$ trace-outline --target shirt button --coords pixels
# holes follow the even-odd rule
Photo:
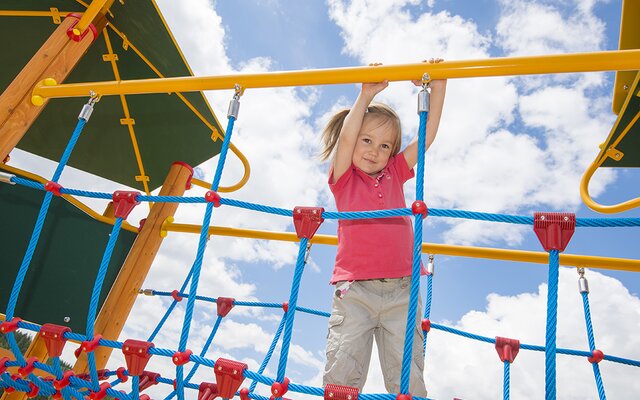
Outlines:
[[[378,193],[378,197],[381,198],[383,197],[383,194],[382,193]]]
[[[377,182],[375,185],[374,183],[374,187],[377,187],[375,188],[379,187],[379,185]]]

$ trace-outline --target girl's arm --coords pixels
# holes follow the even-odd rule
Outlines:
[[[351,166],[355,146],[363,121],[366,110],[376,94],[385,89],[388,85],[388,81],[374,83],[363,83],[360,94],[345,118],[339,137],[332,163],[333,173],[333,183],[335,183]]]
[[[443,107],[446,90],[446,80],[434,80],[429,83],[429,87],[431,88],[430,101],[430,108],[426,128],[426,138],[425,149],[421,150],[426,152],[435,139],[440,121]],[[403,154],[409,167],[412,168],[417,164],[418,158],[418,137],[416,136],[407,146],[404,150]]]

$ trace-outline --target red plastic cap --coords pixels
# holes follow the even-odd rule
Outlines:
[[[192,185],[192,181],[194,173],[194,169],[190,165],[185,162],[181,161],[177,161],[172,164],[173,165],[180,165],[186,168],[190,171],[190,174],[187,180],[185,188],[187,190],[191,189]]]
[[[30,357],[26,360],[26,364],[23,366],[18,368],[18,372],[22,377],[26,377],[32,373],[34,371],[35,367],[35,363],[39,361],[37,357]]]
[[[213,400],[219,395],[216,383],[207,382],[203,382],[199,385],[198,400]]]
[[[78,357],[81,351],[82,352],[92,352],[99,346],[99,342],[102,338],[102,335],[97,334],[92,340],[88,341],[84,341],[82,342],[80,347],[76,350],[76,357]]]
[[[118,218],[126,219],[130,213],[136,205],[140,204],[140,201],[137,200],[137,196],[140,195],[140,192],[134,191],[115,191],[112,196],[113,201],[114,205],[114,216]]]
[[[89,32],[92,32],[93,36],[92,42],[96,40],[98,36],[98,32],[96,28],[93,24],[89,24],[89,25],[85,31],[79,35],[76,35],[73,31],[75,27],[79,21],[83,14],[75,13],[71,13],[66,16],[76,19],[67,31],[67,36],[72,40],[76,42],[80,42]]]
[[[143,371],[138,375],[140,375],[139,382],[139,392],[143,391],[149,387],[157,384],[158,383],[157,379],[161,376],[159,375],[161,374],[148,371]],[[131,374],[129,370],[130,376]]]
[[[239,392],[239,396],[241,400],[249,400],[249,389],[245,388],[241,388]]]
[[[23,321],[22,320],[21,318],[15,317],[12,320],[8,321],[3,321],[0,325],[0,332],[5,334],[16,331],[18,328],[18,324]]]
[[[178,290],[173,290],[171,293],[171,295],[174,299],[176,302],[180,302],[183,298]]]
[[[62,187],[59,183],[51,181],[48,181],[44,186],[45,191],[51,192],[52,193],[56,196],[61,196],[61,192],[59,191],[63,188]]]
[[[152,342],[148,342],[130,339],[128,339],[123,344],[122,349],[126,362],[128,371],[130,376],[138,376],[142,374],[151,356],[149,353],[149,349],[155,347]]]
[[[233,308],[235,299],[234,298],[218,297],[216,301],[217,307],[217,315],[221,317],[226,317],[229,312]]]
[[[575,230],[576,222],[575,214],[569,213],[535,212],[534,217],[534,230],[542,245],[545,251],[555,250],[564,251],[570,240]]]
[[[324,212],[324,208],[320,207],[294,207],[293,214],[294,224],[298,238],[304,238],[311,239],[313,237],[324,220],[322,217],[322,213]]]
[[[248,366],[247,364],[227,359],[219,358],[214,365],[214,370],[216,378],[216,381],[220,397],[229,399],[235,396],[236,392],[241,385],[244,379],[244,372]]]
[[[216,192],[212,190],[210,190],[205,193],[205,200],[210,203],[213,203],[215,208],[220,207],[221,203],[221,199],[220,195]]]
[[[289,308],[289,302],[287,301],[282,303],[282,307],[285,313],[288,312]]]
[[[39,388],[32,382],[29,382],[30,391],[27,393],[26,394],[27,398],[33,398],[37,396],[39,392]]]
[[[425,332],[429,332],[431,327],[431,323],[429,319],[423,319],[421,322],[421,329]]]
[[[346,386],[331,384],[326,384],[324,391],[324,400],[358,400],[359,389],[355,387]]]
[[[588,361],[593,364],[594,363],[598,363],[604,359],[604,353],[600,350],[597,349],[592,352],[592,356],[588,358]]]
[[[190,356],[193,354],[191,350],[187,349],[183,352],[175,352],[172,358],[173,363],[177,366],[187,364],[190,360]]]
[[[69,327],[46,323],[48,324],[43,324],[40,330],[40,335],[44,340],[47,350],[49,357],[59,357],[62,353],[62,352],[67,340],[64,336],[64,333],[72,331]]]
[[[116,375],[119,380],[123,383],[127,382],[128,378],[128,376],[126,373],[126,369],[123,367],[119,367],[116,371]]]
[[[53,385],[53,387],[57,390],[61,390],[66,387],[70,384],[70,377],[74,376],[76,374],[71,370],[63,372],[63,378],[59,380],[54,380]]]
[[[519,340],[500,337],[496,337],[496,341],[495,346],[497,352],[502,362],[507,361],[512,364],[519,352],[520,344]]]
[[[412,395],[410,394],[399,394],[396,396],[396,400],[410,400],[412,399]]]
[[[414,215],[421,214],[423,215],[423,219],[427,217],[428,213],[428,208],[424,202],[420,200],[417,200],[412,203],[412,211]]]
[[[111,387],[110,383],[106,382],[104,382],[100,384],[100,390],[96,392],[91,392],[88,397],[92,400],[100,400],[106,397],[107,393],[107,389],[111,388]]]
[[[271,387],[271,392],[274,398],[279,398],[284,396],[284,395],[288,390],[288,388],[290,381],[287,377],[285,377],[282,382],[274,382]]]

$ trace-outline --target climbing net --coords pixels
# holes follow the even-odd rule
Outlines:
[[[596,348],[588,298],[589,288],[582,269],[579,278],[589,345],[589,351],[556,348],[556,333],[559,266],[559,253],[565,249],[576,227],[640,227],[640,218],[578,218],[568,213],[537,213],[532,217],[427,208],[424,202],[424,152],[419,152],[416,177],[416,199],[409,208],[354,212],[328,212],[318,207],[297,207],[291,210],[250,203],[221,197],[217,192],[238,111],[241,91],[237,90],[229,107],[227,128],[211,189],[203,196],[150,196],[128,191],[104,193],[64,188],[58,182],[76,143],[93,110],[95,97],[82,108],[78,122],[51,180],[45,184],[3,173],[0,181],[46,191],[31,237],[8,301],[5,321],[0,324],[0,332],[5,334],[16,360],[0,359],[0,388],[7,392],[23,391],[29,397],[41,395],[67,399],[78,398],[101,399],[108,395],[120,399],[150,399],[142,391],[155,384],[166,384],[171,388],[166,399],[183,399],[187,390],[197,390],[199,400],[212,400],[216,397],[268,400],[254,391],[259,383],[270,387],[272,399],[279,399],[289,392],[309,394],[335,400],[358,400],[411,399],[409,384],[414,327],[420,293],[420,273],[423,220],[427,215],[531,225],[549,256],[546,338],[544,346],[524,344],[515,339],[482,336],[430,322],[434,270],[432,256],[427,266],[425,311],[421,326],[424,333],[424,352],[426,356],[428,332],[434,329],[494,345],[504,366],[503,397],[508,400],[510,391],[510,366],[521,349],[545,353],[546,400],[556,399],[556,354],[563,354],[587,358],[592,365],[600,400],[606,397],[598,363],[603,360],[640,367],[640,361],[605,354]],[[328,313],[297,305],[301,281],[314,234],[325,219],[356,219],[385,218],[398,216],[414,216],[414,238],[412,276],[399,394],[359,394],[356,388],[334,385],[312,387],[291,382],[286,376],[288,357],[296,312],[328,317]],[[99,297],[112,253],[123,222],[139,202],[190,203],[206,203],[197,252],[192,266],[180,289],[167,292],[149,290],[145,293],[174,299],[147,341],[130,339],[123,342],[105,339],[94,331]],[[27,322],[14,315],[18,297],[37,244],[52,198],[62,194],[112,200],[115,206],[115,221],[93,286],[85,334],[75,333],[68,327],[50,324],[39,325]],[[283,303],[249,302],[220,297],[216,298],[198,295],[198,286],[213,209],[222,206],[230,206],[293,218],[299,242],[299,249],[288,302]],[[235,306],[282,308],[284,313],[263,361],[257,371],[251,371],[245,363],[221,358],[214,360],[205,357],[222,320]],[[217,303],[217,320],[202,350],[197,355],[187,348],[195,301]],[[156,348],[153,341],[179,302],[187,298],[185,315],[177,349]],[[54,365],[48,365],[33,357],[25,359],[13,334],[19,328],[41,333]],[[60,358],[67,339],[81,343],[76,355],[87,353],[89,373],[76,375],[71,371],[62,372]],[[94,350],[100,346],[121,349],[127,364],[114,370],[98,370]],[[175,365],[175,378],[171,379],[145,369],[151,356],[169,357]],[[428,91],[424,86],[419,95],[419,148],[424,148],[428,106]],[[196,384],[191,381],[200,365],[214,369],[215,381]],[[268,377],[263,374],[282,336],[282,341],[276,377]],[[130,392],[118,390],[118,386],[131,378]],[[37,369],[50,374],[54,378],[40,378],[33,373]],[[9,374],[8,367],[18,367],[18,374]],[[252,381],[249,387],[241,387],[246,378]]]

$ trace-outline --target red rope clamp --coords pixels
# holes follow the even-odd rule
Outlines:
[[[241,388],[239,392],[239,396],[241,400],[249,400],[249,389],[245,388]]]
[[[588,358],[588,361],[593,364],[594,363],[598,363],[604,359],[604,353],[600,350],[597,349],[592,352],[592,356]]]
[[[64,333],[72,331],[69,327],[63,326],[48,323],[43,325],[40,330],[40,335],[44,340],[47,350],[49,357],[60,357],[67,340],[64,336]]]
[[[213,383],[209,382],[203,382],[199,385],[198,400],[213,400],[219,395],[217,385]]]
[[[425,201],[417,200],[412,203],[412,211],[414,215],[421,214],[423,215],[423,219],[427,217],[428,213],[428,208],[424,202]]]
[[[54,380],[53,385],[54,388],[59,391],[63,389],[69,385],[70,383],[70,378],[76,374],[71,370],[63,372],[63,378],[59,380]]]
[[[125,357],[128,371],[130,376],[140,376],[143,372],[151,356],[149,353],[149,349],[156,346],[151,342],[148,342],[130,339],[128,339],[123,344],[122,351]]]
[[[93,37],[92,42],[96,40],[98,36],[98,33],[96,28],[93,24],[89,24],[86,30],[79,35],[74,34],[74,29],[77,24],[82,16],[82,14],[76,13],[71,13],[66,16],[77,19],[72,24],[67,31],[67,36],[72,40],[76,42],[80,42],[91,30]]]
[[[39,388],[32,382],[29,382],[29,386],[31,390],[27,393],[26,394],[27,398],[33,398],[37,396],[39,392]]]
[[[112,198],[114,205],[114,216],[118,218],[126,219],[130,213],[136,205],[140,204],[140,201],[137,200],[137,196],[141,194],[136,191],[115,191],[112,196]]]
[[[326,384],[324,391],[324,400],[358,400],[359,389],[354,387],[346,386],[331,384]]]
[[[230,399],[234,397],[236,392],[241,385],[244,379],[243,373],[248,368],[247,364],[236,361],[220,358],[219,357],[214,366],[214,372],[216,377],[216,381],[219,392],[219,396],[223,398]]]
[[[140,374],[139,385],[139,392],[143,391],[149,387],[157,384],[158,383],[157,379],[161,376],[159,375],[161,374],[148,371],[144,371]]]
[[[289,308],[289,303],[290,302],[286,301],[282,303],[282,307],[285,313],[288,312]]]
[[[285,377],[282,382],[274,382],[271,387],[271,392],[273,396],[273,398],[280,398],[284,396],[288,390],[288,388],[290,381],[287,377]]]
[[[45,186],[44,187],[45,191],[53,193],[56,196],[61,196],[61,192],[59,191],[64,188],[58,183],[56,182],[50,181],[43,185]]]
[[[205,200],[210,203],[213,203],[216,208],[220,207],[221,203],[221,199],[220,195],[216,192],[212,190],[210,190],[205,193]]]
[[[171,295],[174,299],[176,302],[180,302],[183,298],[178,290],[173,290],[171,293]]]
[[[8,367],[7,367],[6,363],[10,361],[10,358],[8,357],[4,357],[0,358],[0,375],[6,371]]]
[[[426,319],[426,318],[421,321],[421,327],[422,331],[427,332],[429,332],[431,327],[431,324],[430,319]]]
[[[99,391],[95,392],[90,392],[89,397],[92,400],[101,400],[106,397],[107,393],[106,394],[107,390],[111,388],[111,384],[107,382],[100,383],[100,387]]]
[[[520,348],[520,344],[519,340],[515,339],[511,339],[502,337],[496,337],[495,347],[498,354],[502,362],[507,361],[512,364],[518,353]]]
[[[534,215],[534,230],[540,241],[545,251],[555,250],[564,251],[570,240],[575,230],[576,222],[575,214],[571,213],[536,212]]]
[[[229,312],[233,308],[235,299],[234,298],[218,297],[216,301],[217,307],[217,315],[220,317],[226,317]]]
[[[22,377],[26,377],[28,376],[34,371],[35,367],[35,363],[39,361],[37,357],[30,357],[26,360],[26,364],[23,366],[18,368],[18,372]]]
[[[128,380],[128,375],[126,375],[126,369],[123,367],[119,367],[116,371],[116,375],[119,380],[123,383],[127,382]]]
[[[294,207],[293,214],[294,224],[298,238],[304,238],[311,239],[314,235],[324,220],[322,217],[322,213],[324,212],[324,208],[320,207]]]
[[[396,397],[396,400],[412,400],[412,395],[410,394],[403,394],[399,393]]]
[[[190,361],[190,357],[193,353],[191,350],[187,349],[183,352],[175,352],[172,358],[173,363],[177,366],[186,364]]]
[[[82,342],[80,347],[74,351],[76,358],[80,356],[81,352],[92,352],[99,346],[99,342],[102,338],[102,335],[97,334],[92,340],[88,341],[84,341]]]
[[[15,317],[10,321],[6,321],[6,320],[1,323],[0,324],[0,332],[5,334],[16,331],[18,328],[18,324],[23,321],[22,320],[21,318]]]

